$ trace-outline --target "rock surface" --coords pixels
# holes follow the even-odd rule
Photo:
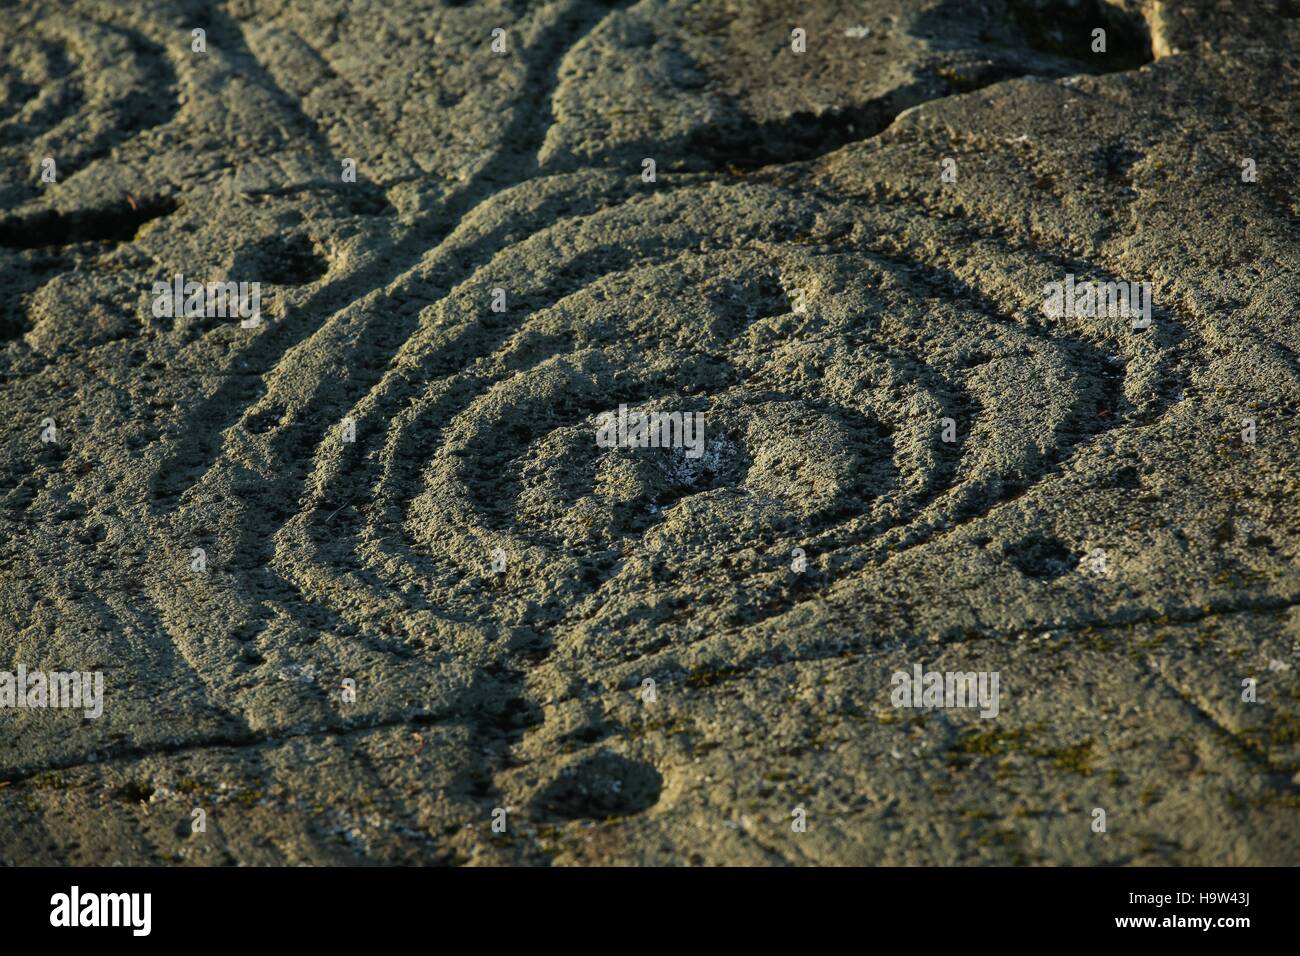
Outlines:
[[[0,708],[0,863],[1300,864],[1300,192],[1300,6],[1281,2],[1038,0],[824,2],[523,3],[31,2],[0,22],[0,667],[104,672],[104,713]],[[705,413],[704,452],[597,446],[598,415],[620,406]],[[264,321],[154,315],[153,283],[179,273],[199,281],[260,281]],[[1000,710],[894,708],[890,675],[915,667],[1000,675]],[[1044,287],[1067,279],[1151,283],[1151,327],[1115,315],[1046,314]]]

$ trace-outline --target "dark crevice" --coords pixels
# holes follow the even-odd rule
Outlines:
[[[1149,25],[1138,12],[1124,10],[1104,0],[989,0],[974,11],[969,0],[946,0],[917,19],[911,33],[941,47],[950,44],[955,33],[995,59],[1037,60],[1031,72],[1042,73],[1045,59],[1055,60],[1054,69],[1099,74],[1135,69],[1153,60]],[[1097,29],[1105,31],[1104,51],[1094,49]]]
[[[1142,19],[1101,0],[1072,0],[1010,0],[1008,5],[1016,23],[1033,49],[1075,60],[1097,73],[1134,69],[1153,60],[1148,27]],[[1093,32],[1097,29],[1105,30],[1106,48],[1104,53],[1093,53]]]
[[[122,200],[97,208],[67,212],[51,210],[0,220],[0,247],[26,249],[67,246],[82,242],[124,242],[133,240],[144,224],[175,211],[178,204],[174,199],[160,197],[144,200]]]
[[[917,83],[863,104],[820,114],[798,113],[779,119],[760,122],[741,116],[731,123],[712,126],[693,132],[674,154],[697,157],[710,167],[727,166],[743,169],[814,159],[850,143],[872,138],[884,131],[902,111],[934,98],[934,89],[929,83]],[[650,144],[632,150],[643,152]]]
[[[268,236],[240,249],[235,256],[230,270],[232,278],[261,281],[271,286],[298,286],[312,283],[328,272],[329,264],[308,236],[300,234]]]
[[[644,812],[658,802],[664,781],[657,769],[647,763],[632,760],[611,752],[603,751],[577,764],[566,768],[535,799],[532,809],[542,817],[566,820],[601,820]]]
[[[1078,560],[1067,545],[1054,538],[1042,536],[1034,536],[1008,547],[1005,556],[1019,571],[1029,577],[1041,580],[1053,580],[1064,575],[1074,568]]]

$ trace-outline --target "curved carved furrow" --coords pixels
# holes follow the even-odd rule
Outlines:
[[[410,392],[409,384],[447,373],[466,361],[466,348],[470,357],[489,354],[505,337],[498,324],[482,321],[489,278],[478,284],[467,280],[462,291],[435,307],[435,319],[427,324],[404,350],[424,354],[415,367],[401,365],[389,381],[397,384],[398,392]],[[551,279],[531,280],[528,267],[510,263],[511,256],[519,262],[546,261],[571,254],[564,249],[573,242],[572,236],[557,244],[548,237],[564,233],[554,226],[517,249],[509,249],[503,255],[504,261],[494,261],[490,268],[493,273],[525,276],[531,284],[522,288],[516,283],[511,286],[511,308],[543,308]],[[654,253],[644,242],[634,249],[598,245],[575,262],[565,263],[562,279],[565,285],[592,280],[619,262],[642,261]],[[654,241],[666,251],[683,244],[711,243],[708,232],[683,231],[681,210],[688,208],[685,201],[660,194],[642,210],[639,205],[628,212],[673,224],[668,233]],[[779,214],[768,216],[773,236],[787,233],[796,205],[782,203]],[[614,213],[608,209],[580,223],[579,240],[583,231],[598,234]],[[329,499],[341,498],[340,504],[351,499],[348,495],[330,493]],[[433,341],[426,346],[416,341],[422,336]],[[467,318],[454,321],[456,309]],[[361,433],[365,433],[370,423],[360,422]],[[592,263],[589,276],[583,260]],[[507,323],[503,329],[512,330],[514,325]],[[348,473],[335,465],[336,473]]]
[[[370,500],[368,463],[362,453],[389,422],[428,382],[450,374],[479,356],[487,356],[515,331],[515,321],[507,316],[496,322],[483,317],[490,298],[489,279],[480,275],[493,267],[480,261],[485,251],[502,241],[503,230],[527,229],[517,218],[495,225],[466,245],[445,248],[443,255],[461,268],[477,270],[446,297],[432,306],[432,314],[399,346],[393,348],[388,372],[373,360],[375,385],[350,408],[340,408],[329,417],[335,422],[350,418],[360,436],[354,448],[340,443],[337,426],[323,433],[309,474],[300,479],[284,476],[304,489],[298,516],[274,536],[285,554],[316,553],[313,536],[327,542],[337,552],[344,528],[351,527],[350,509],[354,504]],[[590,207],[574,214],[575,197],[570,192],[563,203],[569,218],[538,233],[538,237],[594,214]],[[611,267],[600,261],[606,253],[615,262],[626,251],[612,246],[591,256],[598,269]],[[365,589],[382,606],[391,605],[392,595]],[[555,203],[540,202],[539,214],[555,214]],[[320,530],[304,536],[305,527],[320,521]],[[512,285],[510,295],[523,297],[527,291]],[[350,381],[364,386],[368,378],[355,376]],[[420,605],[420,599],[406,588],[404,592]],[[309,556],[301,565],[309,567],[315,563]],[[274,556],[271,560],[279,567],[283,563]],[[425,347],[430,338],[438,345]],[[437,270],[438,261],[428,267]],[[294,410],[298,418],[305,412]]]
[[[859,185],[860,191],[831,192],[821,185],[810,190],[829,205],[868,198],[873,208],[889,209],[907,217],[923,213],[926,225],[942,238],[922,244],[901,242],[882,230],[871,247],[878,256],[918,257],[918,265],[940,267],[960,289],[986,284],[985,295],[1015,302],[1016,312],[1033,317],[1027,325],[1046,335],[1068,327],[1101,347],[1120,346],[1126,361],[1137,373],[1126,376],[1126,396],[1134,406],[1172,386],[1181,391],[1189,382],[1185,356],[1205,349],[1203,331],[1175,304],[1181,293],[1174,285],[1163,285],[1149,276],[1127,275],[1116,257],[1099,248],[1087,254],[1064,251],[1020,222],[991,218],[985,208],[975,215],[963,203],[962,196],[929,188],[900,190],[883,180],[869,179]],[[1062,281],[1066,275],[1098,281],[1153,281],[1153,326],[1134,335],[1124,320],[1091,321],[1080,317],[1066,317],[1050,330],[1042,325],[1043,282]],[[992,273],[976,265],[983,260],[982,252],[1010,264],[1005,273]],[[1045,191],[1058,201],[1067,198],[1052,184]],[[796,195],[810,192],[806,186],[791,191]]]
[[[478,511],[478,518],[482,519],[482,508],[481,503],[477,507],[470,498],[468,503],[459,510],[451,513],[456,515],[450,524],[455,525],[473,524],[473,518],[474,512]],[[525,404],[519,421],[543,421],[554,418],[554,415],[547,415],[543,408],[534,408],[530,409]],[[474,454],[467,450],[462,453],[452,455],[448,462],[472,462],[484,459],[485,448],[494,443],[487,439],[487,445],[480,447],[479,454]],[[1073,403],[1067,403],[1067,406],[1063,406],[1060,412],[1053,412],[1047,417],[1058,421],[1058,427],[1064,427],[1069,422],[1075,411]],[[529,575],[531,579],[538,574],[546,574],[541,570],[548,563],[554,562],[554,555],[544,554],[536,560],[536,567],[530,568]],[[455,470],[446,473],[446,477],[441,482],[450,488],[464,488],[464,479],[455,479]],[[446,511],[448,506],[448,499],[438,499],[437,506],[425,510],[431,517]],[[515,539],[515,546],[526,553],[534,548],[534,541]],[[556,580],[578,570],[574,567],[564,567],[556,576]],[[569,381],[561,391],[565,394],[570,394],[575,386],[575,382]],[[477,550],[481,551],[487,549],[480,536],[472,539],[477,542]],[[439,544],[446,538],[440,532],[429,537],[438,538]],[[1028,423],[1024,420],[1015,422],[1015,427],[1024,428]],[[443,527],[442,532],[454,534],[456,529]],[[520,436],[513,436],[509,445],[517,445],[516,439]],[[987,335],[983,340],[985,346],[991,347],[988,342]],[[511,407],[511,402],[503,402],[503,407]],[[1010,325],[1009,332],[1014,329],[1014,323],[1004,323]],[[1009,358],[1014,358],[1014,349],[1009,354]],[[601,579],[603,575],[597,574],[595,580]],[[510,537],[503,540],[510,544]],[[1066,392],[1069,392],[1069,386],[1066,386]],[[666,556],[672,558],[672,553]],[[1022,369],[1015,369],[1016,373]],[[1087,405],[1086,398],[1083,405]],[[910,344],[916,346],[916,342]],[[623,584],[629,584],[625,580]],[[1008,345],[1009,349],[1014,346]]]
[[[317,441],[295,423],[314,418],[336,425],[344,416],[349,398],[337,396],[340,387],[353,395],[361,393],[407,345],[402,328],[384,324],[385,340],[343,346],[363,372],[357,375],[350,363],[340,382],[331,388],[331,365],[321,373],[312,367],[317,355],[334,353],[337,343],[310,342],[297,369],[279,365],[274,379],[285,384],[280,391],[280,404],[264,401],[253,408],[253,422],[268,408],[275,409],[270,436],[264,442],[268,467],[283,456],[307,462],[303,441]],[[320,588],[289,572],[281,573],[281,564],[271,547],[280,540],[291,553],[299,545],[312,554],[314,545],[298,541],[293,527],[269,535],[240,518],[232,524],[245,530],[223,540],[228,559],[252,570],[263,582],[263,591],[284,592],[283,598],[254,610],[242,629],[257,629],[256,621],[273,612],[286,614],[309,626],[337,629],[339,622],[333,612],[311,598]],[[397,300],[412,297],[395,311],[414,317],[419,301],[420,284],[446,264],[469,271],[491,256],[496,246],[529,227],[529,220],[521,217],[518,203],[510,210],[514,215],[496,215],[490,203],[467,219],[450,241],[437,249],[431,261],[405,276],[400,285],[384,292]],[[595,187],[587,176],[587,183],[557,182],[544,189],[530,189],[526,207],[538,220],[552,219],[557,212],[585,214],[610,200],[610,190]],[[275,480],[246,484],[232,505],[238,513],[263,520],[307,482],[304,476],[280,473]],[[353,499],[345,494],[336,504],[320,485],[307,493],[306,506],[309,517],[316,506],[334,525],[325,530],[325,537],[337,544],[339,526],[350,520],[347,510]],[[321,432],[318,454],[326,466],[344,460],[335,455],[339,432],[327,425]],[[392,594],[368,588],[367,598],[394,615],[400,613]],[[409,368],[379,384],[381,404],[384,389],[409,381]],[[340,318],[338,328],[352,340],[361,337]],[[232,447],[246,451],[246,436],[235,433]],[[207,483],[217,493],[228,483],[215,476]],[[377,321],[388,315],[376,306],[366,312]],[[361,421],[361,435],[367,435],[367,421]],[[615,183],[614,196],[627,194]],[[472,320],[466,328],[471,335],[476,333]],[[332,321],[325,333],[337,330]],[[336,411],[321,412],[333,403]],[[301,386],[304,381],[313,384],[305,391]],[[366,419],[369,413],[358,411],[359,418]],[[420,376],[434,373],[429,367]],[[202,504],[193,502],[191,511]]]
[[[0,125],[0,165],[28,168],[33,154],[57,157],[68,172],[79,171],[139,133],[167,123],[177,114],[176,75],[163,49],[135,30],[70,14],[33,15],[25,33],[8,33],[0,46],[0,60],[6,73],[16,73],[19,80],[30,67],[43,75],[43,82],[31,84],[34,93],[10,120]],[[91,83],[88,79],[101,76],[106,62],[117,68],[110,80]],[[13,180],[30,178],[25,174]]]
[[[1107,403],[1118,410],[1122,376],[1110,372],[1110,359],[1098,348],[1072,336],[1054,336],[1041,329],[1022,325],[967,289],[957,295],[958,301],[975,301],[977,321],[991,322],[1013,338],[1003,346],[1004,360],[986,354],[995,348],[985,334],[975,355],[985,377],[996,374],[1003,384],[992,380],[981,382],[981,391],[1009,391],[1019,383],[1033,379],[1035,373],[1016,359],[1016,351],[1034,347],[1065,348],[1063,370],[1074,366],[1097,380],[1096,387],[1086,384],[1075,372],[1064,378],[1048,364],[1036,376],[1058,377],[1063,394],[1081,388],[1077,397],[1047,415],[1047,420],[1056,422],[1039,452],[1032,452],[1028,446],[1019,454],[1034,462],[1027,471],[1007,470],[1008,460],[994,461],[982,467],[991,477],[979,479],[980,464],[969,465],[957,480],[959,488],[946,490],[933,507],[929,528],[912,528],[916,544],[955,520],[962,521],[1022,492],[1064,461],[1074,445],[1114,426],[1116,419],[1096,415]],[[937,303],[965,285],[953,275],[927,267],[921,284]],[[1002,432],[1032,432],[1038,422],[1031,416],[1009,419]],[[1054,433],[1065,441],[1065,451],[1053,450]],[[1025,408],[1033,408],[1033,394],[1020,396]],[[905,539],[885,545],[884,550],[908,545]],[[866,562],[854,561],[844,567],[845,574]],[[908,280],[912,282],[918,263],[911,263]],[[970,437],[976,445],[981,442],[978,429]],[[1006,365],[1005,371],[997,372],[999,360]],[[1064,436],[1070,430],[1077,433],[1073,439]],[[936,326],[945,325],[940,314]],[[1018,335],[1022,345],[1013,345]]]
[[[239,369],[190,415],[214,426],[185,434],[159,465],[155,493],[164,509],[188,488],[200,485],[211,470],[236,447],[246,452],[249,421],[275,414],[268,441],[285,442],[278,426],[288,414],[290,421],[320,422],[322,432],[368,391],[417,327],[421,308],[443,296],[451,284],[443,276],[469,273],[537,222],[553,221],[557,215],[594,210],[628,195],[625,184],[584,176],[539,183],[494,194],[437,241],[417,223],[382,258],[369,255],[359,268],[330,278],[329,282],[290,308],[288,317],[273,319],[252,345],[238,353],[230,364]],[[269,446],[260,455],[269,466],[279,458]],[[329,316],[316,326],[304,320],[321,311]],[[345,365],[330,358],[340,354],[351,357]]]
[[[545,115],[521,105],[494,158],[466,186],[445,200],[442,218],[431,213],[421,214],[382,260],[371,267],[366,275],[349,277],[344,285],[346,299],[339,299],[331,284],[295,308],[295,314],[332,313],[330,319],[318,329],[303,323],[277,322],[233,363],[264,378],[280,368],[295,347],[324,330],[356,321],[356,316],[345,316],[361,296],[376,294],[414,270],[430,251],[435,251],[484,204],[530,178],[531,172],[518,164],[529,152],[528,141],[540,142]],[[221,457],[225,432],[255,410],[260,391],[251,391],[245,382],[231,382],[217,390],[195,417],[214,424],[198,432],[190,431],[159,469],[155,495],[167,503],[181,496],[189,485],[200,481]],[[315,122],[302,111],[249,49],[240,26],[224,13],[211,12],[218,36],[236,62],[244,64],[273,94],[277,103],[289,103],[291,119],[327,150],[326,140]],[[539,42],[547,54],[531,61],[528,90],[546,89],[545,77],[552,75],[564,48],[597,22],[585,7],[578,7],[559,20]],[[415,316],[409,309],[402,314],[409,327]],[[353,285],[362,281],[364,290],[359,296]]]

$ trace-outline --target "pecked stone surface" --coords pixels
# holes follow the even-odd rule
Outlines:
[[[1048,2],[818,4],[793,16],[779,3],[27,4],[0,28],[0,669],[103,671],[104,714],[0,707],[0,863],[1296,864],[1299,802],[1300,291],[1296,198],[1300,27],[1293,4]],[[260,281],[264,322],[154,315],[152,285],[177,273],[203,281]],[[892,707],[891,675],[922,669],[999,674],[999,712]],[[605,448],[594,440],[602,411],[703,412],[701,449]],[[1150,282],[1153,319],[1044,312],[1044,286],[1064,279]],[[1107,29],[1108,53],[1091,52],[1093,27]]]

